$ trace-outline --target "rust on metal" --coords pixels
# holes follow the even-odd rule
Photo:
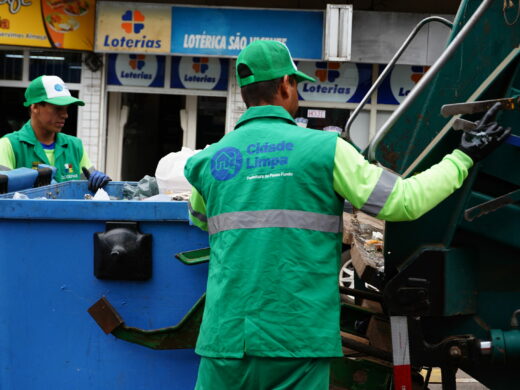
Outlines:
[[[381,145],[381,153],[384,160],[389,164],[389,168],[395,171],[397,170],[397,162],[398,162],[400,158],[400,154],[396,152],[391,148],[385,145]]]
[[[441,114],[445,117],[462,114],[471,114],[478,113],[488,111],[496,102],[501,104],[500,110],[513,110],[517,109],[520,102],[520,97],[516,96],[511,98],[496,99],[479,101],[464,103],[446,104],[441,107]]]
[[[121,317],[110,303],[105,297],[103,297],[100,299],[88,309],[88,312],[100,327],[106,334],[112,333],[115,329],[124,324],[124,322]]]

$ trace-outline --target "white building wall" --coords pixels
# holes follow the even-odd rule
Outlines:
[[[104,170],[105,163],[104,160],[104,150],[105,146],[104,137],[101,137],[101,130],[105,127],[101,120],[101,115],[105,108],[102,103],[104,90],[103,85],[103,68],[95,72],[93,72],[83,65],[82,70],[81,88],[79,94],[79,98],[85,102],[85,106],[79,107],[78,114],[78,122],[77,135],[82,141],[93,165],[100,170]]]
[[[229,63],[230,68],[229,69],[228,95],[227,98],[226,121],[226,133],[232,131],[236,123],[240,117],[246,110],[246,106],[242,99],[239,87],[235,76],[235,72],[236,60],[230,60]]]

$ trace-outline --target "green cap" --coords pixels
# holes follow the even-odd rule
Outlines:
[[[315,79],[298,70],[294,62],[286,45],[278,41],[268,40],[256,40],[251,43],[241,51],[237,59],[236,68],[237,70],[236,75],[240,87],[259,82],[276,79],[288,75],[294,75],[299,83],[305,80],[314,82]],[[240,78],[238,69],[241,64],[246,65],[252,73]]]
[[[27,88],[25,92],[25,99],[24,106],[26,107],[36,103],[45,102],[61,106],[73,104],[84,106],[85,104],[82,100],[72,97],[67,86],[65,84],[62,79],[57,76],[45,76],[40,76],[32,81]]]

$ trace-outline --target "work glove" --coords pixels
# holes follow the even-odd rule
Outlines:
[[[91,173],[87,168],[83,167],[82,170],[85,176],[88,180],[88,189],[93,192],[95,192],[99,189],[105,186],[111,179],[110,177],[100,171],[94,170]]]
[[[464,132],[461,138],[460,144],[458,148],[472,158],[473,162],[478,162],[487,156],[507,138],[511,132],[511,127],[505,128],[505,129],[493,121],[495,116],[501,105],[500,103],[496,103],[493,107],[488,110],[480,121],[477,122],[477,127],[473,130]]]

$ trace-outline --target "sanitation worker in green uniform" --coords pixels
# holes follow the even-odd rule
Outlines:
[[[482,157],[503,140],[509,131],[483,120],[478,131],[464,137],[460,147],[433,167],[409,179],[405,179],[369,163],[349,144],[335,134],[300,127],[292,120],[298,109],[297,82],[313,78],[298,71],[286,46],[276,41],[254,41],[242,51],[237,60],[237,78],[247,110],[238,121],[234,131],[188,160],[184,173],[194,188],[190,203],[191,220],[199,227],[209,232],[211,251],[205,310],[196,349],[201,358],[196,390],[328,390],[330,359],[342,356],[339,324],[340,302],[338,284],[338,273],[342,241],[342,211],[345,198],[361,210],[382,219],[395,221],[412,220],[427,212],[462,185],[475,156]]]
[[[24,167],[37,169],[38,165],[42,163],[56,167],[55,181],[59,182],[82,179],[82,168],[88,176],[90,190],[95,191],[108,183],[111,179],[102,172],[95,170],[79,138],[61,133],[68,115],[68,106],[72,104],[84,106],[84,102],[72,96],[62,79],[56,76],[47,76],[43,75],[33,80],[26,89],[24,106],[29,107],[30,113],[30,120],[18,131],[7,134],[0,140],[0,170]]]

